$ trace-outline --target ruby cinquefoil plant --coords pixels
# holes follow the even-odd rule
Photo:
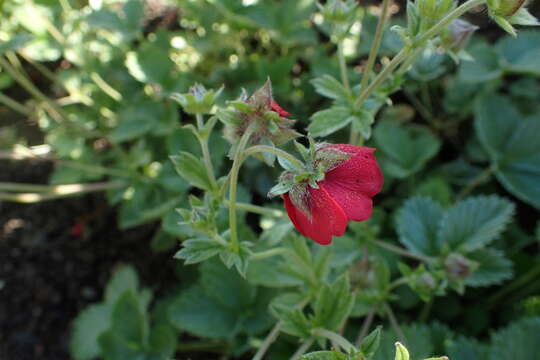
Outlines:
[[[374,154],[374,148],[344,144],[331,144],[325,143],[315,144],[311,142],[309,151],[297,142],[297,147],[304,157],[305,163],[299,169],[280,157],[280,162],[286,170],[279,178],[279,183],[269,191],[270,196],[282,195],[288,215],[297,230],[303,235],[323,245],[331,244],[333,236],[342,236],[345,232],[348,221],[365,221],[372,215],[372,197],[381,191],[383,184],[383,176]]]

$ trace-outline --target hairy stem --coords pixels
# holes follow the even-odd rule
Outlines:
[[[372,307],[365,318],[358,336],[356,341],[356,345],[358,348],[361,344],[366,335],[367,335],[373,321],[375,314],[376,308]]]
[[[48,192],[28,193],[0,193],[0,200],[10,201],[22,203],[34,203],[42,201],[50,200],[79,195],[90,192],[103,191],[124,187],[127,184],[119,182],[106,182],[102,183],[82,184],[72,184],[66,185],[50,186]],[[27,188],[31,185],[25,184],[20,184],[22,188]]]
[[[314,341],[314,338],[310,338],[306,340],[305,340],[291,357],[290,360],[297,360],[310,348]]]
[[[277,338],[281,330],[281,327],[283,323],[282,321],[279,321],[272,329],[265,339],[261,346],[258,350],[256,354],[254,356],[252,360],[262,360],[266,352],[270,346]]]
[[[337,53],[342,83],[349,93],[351,92],[347,71],[347,67],[343,49],[343,40],[340,40],[337,44]]]
[[[239,172],[244,156],[245,149],[253,132],[257,125],[254,121],[248,127],[238,142],[230,174],[229,201],[229,217],[230,239],[230,243],[232,250],[238,252],[239,250],[239,246],[237,229],[236,206],[237,185]]]
[[[312,330],[312,335],[326,338],[337,344],[340,347],[348,353],[352,353],[355,349],[354,345],[351,344],[347,339],[340,335],[332,331],[327,330],[322,328],[317,328]]]
[[[400,341],[404,344],[406,344],[406,338],[401,328],[398,323],[396,318],[391,308],[388,303],[385,302],[383,305],[386,313],[393,329],[397,336]]]
[[[462,189],[456,198],[456,202],[458,202],[463,199],[472,192],[475,188],[488,179],[492,176],[495,170],[495,166],[490,166],[483,171],[470,181],[465,188]]]
[[[246,203],[241,203],[237,202],[236,207],[237,209],[246,211],[258,214],[263,215],[274,217],[284,217],[286,214],[282,211],[277,209],[273,209],[255,205]],[[225,205],[228,207],[230,203],[229,200],[225,200]]]
[[[303,168],[303,163],[295,157],[287,152],[275,147],[264,145],[257,145],[249,148],[245,151],[245,157],[249,156],[256,153],[272,153],[289,161],[294,166],[298,168]]]
[[[207,174],[211,182],[213,190],[218,188],[218,187],[215,175],[209,149],[208,143],[208,139],[204,139],[197,135],[202,151],[204,164],[206,168]],[[200,131],[204,125],[203,119],[203,115],[197,112],[196,116],[197,126]]]
[[[432,263],[437,259],[430,257],[413,253],[405,249],[385,242],[377,239],[368,240],[375,245],[395,253],[404,256],[414,259],[422,261],[428,263]]]
[[[279,248],[275,248],[260,252],[254,253],[250,256],[250,260],[260,260],[264,259],[278,255],[286,254],[291,252],[290,250],[286,248],[278,247]]]
[[[0,103],[25,116],[31,115],[32,111],[29,107],[28,107],[7,96],[0,92]]]

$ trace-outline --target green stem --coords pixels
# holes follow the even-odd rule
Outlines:
[[[258,145],[248,148],[245,152],[245,158],[253,154],[266,152],[267,153],[272,153],[287,160],[294,166],[300,169],[304,167],[303,163],[295,157],[287,152],[275,147],[264,145]]]
[[[462,190],[458,195],[456,198],[456,202],[458,202],[463,199],[472,192],[475,188],[488,179],[492,176],[496,168],[493,165],[487,168],[470,181],[468,185],[464,188]]]
[[[368,240],[375,245],[395,253],[404,256],[414,259],[422,261],[428,263],[433,263],[437,259],[430,257],[413,253],[405,249],[385,242],[380,240],[373,239]]]
[[[274,217],[284,217],[285,213],[284,212],[280,210],[267,208],[260,206],[255,205],[246,203],[241,203],[237,202],[236,205],[237,209],[246,211],[262,215]],[[229,201],[225,199],[225,203],[228,207],[229,205]]]
[[[262,360],[266,352],[270,346],[277,338],[281,330],[281,327],[283,323],[282,321],[279,321],[267,336],[255,355],[254,356],[252,360]]]
[[[382,10],[377,26],[376,31],[369,54],[367,63],[362,75],[361,85],[360,89],[365,89],[368,83],[369,77],[375,63],[379,50],[381,42],[383,37],[385,25],[388,17],[390,0],[383,0],[382,6]]]
[[[488,305],[491,307],[495,304],[502,298],[507,296],[515,292],[520,288],[525,286],[532,280],[534,280],[540,277],[540,262],[524,274],[515,279],[498,292],[488,298],[487,302],[491,305]]]
[[[32,110],[26,106],[14,100],[0,92],[0,103],[1,103],[22,115],[27,116],[31,114]]]
[[[392,282],[389,286],[387,291],[391,291],[397,287],[403,285],[403,284],[407,284],[407,278],[403,277],[401,277]]]
[[[29,80],[23,75],[19,72],[6,60],[0,55],[0,66],[6,70],[12,78],[16,81],[27,91],[35,98],[40,101],[44,102],[57,116],[57,120],[62,119],[68,119],[67,114],[60,108],[49,98],[45,95]]]
[[[272,249],[252,254],[249,259],[252,260],[260,260],[264,259],[278,255],[287,254],[285,253],[290,253],[290,250],[286,248],[274,248]]]
[[[115,89],[96,72],[91,72],[90,75],[91,80],[106,94],[113,99],[118,102],[121,102],[123,98],[120,92],[119,92]]]
[[[369,329],[370,328],[374,318],[376,309],[375,307],[372,307],[369,311],[366,317],[363,322],[361,330],[357,338],[356,342],[356,346],[359,347],[361,344],[363,340],[368,333]]]
[[[79,195],[90,192],[103,191],[124,187],[127,184],[116,182],[108,182],[104,183],[84,184],[78,184],[60,185],[51,187],[52,191],[48,193],[0,193],[0,200],[24,203],[33,203],[50,200]]]
[[[179,352],[194,352],[198,351],[209,352],[213,352],[222,353],[227,346],[227,344],[223,342],[205,341],[199,342],[190,342],[186,343],[180,342],[175,349]]]
[[[305,340],[291,357],[290,360],[297,360],[310,348],[314,341],[314,338],[310,338],[306,340]]]
[[[239,250],[239,246],[237,230],[236,205],[237,185],[239,172],[244,156],[245,149],[249,141],[252,134],[257,126],[257,122],[252,122],[248,127],[240,139],[237,146],[230,174],[229,203],[229,217],[230,239],[230,244],[233,251],[238,252]]]
[[[449,23],[458,18],[470,10],[480,5],[484,4],[487,0],[469,0],[464,3],[449,13],[444,17],[436,24],[420,36],[415,42],[415,46],[421,45],[437,35],[446,28]]]
[[[383,306],[391,324],[391,325],[395,332],[399,340],[404,344],[406,344],[406,338],[401,328],[398,323],[396,318],[390,306],[385,302]]]
[[[351,91],[347,72],[347,67],[343,49],[343,40],[340,40],[337,44],[337,52],[340,71],[341,79],[344,86],[350,94],[350,92]]]
[[[398,53],[375,78],[366,89],[361,89],[361,92],[355,103],[355,107],[362,105],[364,101],[368,98],[379,85],[388,78],[401,62],[405,60],[408,56],[412,49],[408,47],[403,47]]]
[[[427,320],[431,311],[434,300],[431,298],[430,300],[425,303],[419,316],[419,320],[417,320],[421,323],[425,323]]]
[[[418,56],[423,52],[425,47],[423,46],[419,46],[419,47],[413,50],[402,63],[399,68],[396,72],[398,75],[402,75],[406,73],[413,64]]]
[[[347,339],[340,335],[332,331],[327,330],[322,328],[317,328],[312,330],[312,335],[326,338],[340,347],[346,352],[350,354],[354,352],[355,348]]]
[[[372,71],[379,51],[383,36],[384,32],[385,25],[388,18],[390,0],[383,0],[381,15],[380,15],[370,51],[368,57],[367,61],[366,66],[363,71],[360,87],[360,92],[367,87],[370,75]],[[354,131],[351,124],[349,143],[354,145],[359,144],[358,137],[358,132]],[[355,104],[359,105],[363,102],[358,102]]]
[[[214,171],[209,149],[208,143],[208,139],[204,139],[200,136],[197,136],[202,150],[204,164],[206,168],[207,174],[212,184],[212,188],[217,190],[218,187]],[[203,115],[197,112],[196,116],[197,126],[200,131],[204,126]]]

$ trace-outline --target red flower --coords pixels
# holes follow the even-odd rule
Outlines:
[[[318,189],[308,185],[306,203],[309,213],[306,213],[292,202],[288,193],[283,195],[286,210],[296,229],[303,235],[323,245],[331,244],[333,236],[342,236],[345,232],[348,221],[365,221],[372,215],[372,197],[379,193],[383,185],[383,175],[373,154],[376,149],[345,144],[325,145],[322,149],[331,148],[353,155],[347,160],[325,173],[324,179],[317,183]]]

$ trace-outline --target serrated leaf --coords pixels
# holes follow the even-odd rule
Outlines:
[[[336,351],[316,351],[318,352],[314,352],[307,354],[304,355],[299,359],[304,360],[346,360],[350,359],[348,355],[343,354]]]
[[[87,307],[82,311],[78,315],[74,321],[72,335],[70,341],[70,353],[74,360],[89,360],[98,357],[101,351],[98,342],[98,337],[110,327],[112,311],[112,307],[105,304],[95,304]]]
[[[283,314],[282,321],[283,321],[282,330],[283,332],[296,337],[307,338],[311,336],[311,323],[300,309],[296,309]]]
[[[468,258],[478,263],[479,267],[473,272],[473,274],[466,279],[466,284],[470,286],[485,286],[499,284],[505,280],[509,279],[513,276],[512,266],[512,262],[505,258],[503,252],[493,249],[483,249],[471,253],[467,255]]]
[[[394,177],[401,178],[407,177],[421,170],[427,161],[437,154],[441,145],[440,140],[424,128],[418,127],[405,127],[394,122],[386,121],[380,121],[374,131],[374,138],[378,146],[382,153],[380,159],[381,166],[384,172]]]
[[[110,305],[113,306],[120,297],[127,291],[131,291],[135,294],[138,290],[139,285],[137,273],[133,267],[129,265],[126,265],[119,267],[115,270],[106,286],[104,298],[105,302]]]
[[[191,154],[187,152],[180,152],[180,155],[173,155],[169,157],[172,161],[178,174],[193,185],[200,188],[204,190],[211,190],[211,184],[207,174],[206,169],[202,161]]]
[[[169,307],[169,315],[171,323],[180,330],[184,330],[192,334],[203,337],[216,338],[226,338],[233,337],[238,330],[239,325],[236,315],[219,302],[207,295],[203,288],[199,285],[195,285],[180,294]]]
[[[176,335],[174,330],[169,326],[161,325],[157,325],[151,330],[149,338],[149,346],[148,355],[153,359],[171,359],[175,353],[176,347]]]
[[[126,291],[115,303],[112,315],[112,323],[111,330],[115,335],[129,343],[138,344],[142,345],[146,338],[147,324],[138,299],[134,292],[130,291]]]
[[[210,258],[218,254],[223,248],[222,244],[211,238],[205,237],[201,237],[199,238],[191,239],[187,240],[182,243],[183,248],[177,252],[174,256],[177,259],[184,259],[186,264],[193,264],[201,262]]]
[[[381,331],[382,327],[378,325],[378,327],[365,337],[360,345],[360,349],[363,355],[368,359],[372,357],[376,352],[380,345]]]
[[[255,298],[256,294],[256,288],[245,281],[236,271],[227,269],[222,263],[216,260],[211,260],[203,263],[200,268],[201,274],[201,282],[206,294],[230,309],[242,310],[249,306]]]
[[[479,249],[487,245],[491,242],[496,239],[510,221],[514,212],[514,205],[507,200],[493,195],[494,196],[482,196],[469,198],[454,205],[447,211],[441,222],[438,234],[438,239],[439,243],[447,245],[452,250],[456,250],[471,251]]]
[[[443,210],[441,206],[430,198],[422,197],[414,197],[407,200],[403,206],[399,211],[396,219],[397,229],[399,236],[399,241],[413,252],[428,256],[438,255],[441,249],[437,239],[438,224],[443,216]]]
[[[484,83],[499,78],[504,74],[500,63],[500,59],[496,51],[491,44],[483,43],[479,43],[471,48],[469,51],[470,55],[474,58],[474,61],[466,61],[461,63],[458,73],[458,79],[465,83]]]
[[[501,62],[505,69],[512,72],[535,75],[540,77],[540,64],[538,60],[540,53],[540,34],[538,31],[528,30],[523,30],[519,32],[517,37],[507,36],[497,42],[495,49],[501,58]]]
[[[354,303],[355,296],[351,293],[349,279],[347,275],[343,275],[330,284],[324,284],[318,294],[315,302],[314,309],[315,314],[313,320],[315,327],[322,327],[329,330],[337,330],[347,318],[352,310]]]
[[[488,346],[480,343],[472,339],[468,339],[461,337],[456,340],[451,342],[447,347],[447,353],[450,359],[469,360],[488,360]]]
[[[350,108],[345,106],[336,105],[328,109],[316,112],[311,118],[312,123],[308,126],[308,130],[311,136],[318,137],[327,136],[348,125],[353,119]]]
[[[540,209],[540,155],[540,143],[535,136],[540,132],[540,115],[526,117],[521,115],[517,109],[507,98],[496,95],[491,95],[483,98],[478,102],[475,111],[475,129],[482,144],[488,152],[491,162],[495,168],[496,177],[507,190],[520,199]]]
[[[532,360],[537,359],[540,352],[540,341],[538,341],[538,335],[540,332],[540,317],[526,318],[516,322],[504,329],[497,332],[492,338],[492,342],[489,353],[488,360]]]
[[[144,357],[142,346],[139,344],[128,342],[110,329],[100,335],[98,340],[100,348],[102,349],[103,359],[108,360],[140,359]]]
[[[316,92],[326,97],[336,100],[346,101],[350,100],[351,94],[340,82],[330,75],[326,74],[310,81],[315,88]]]

